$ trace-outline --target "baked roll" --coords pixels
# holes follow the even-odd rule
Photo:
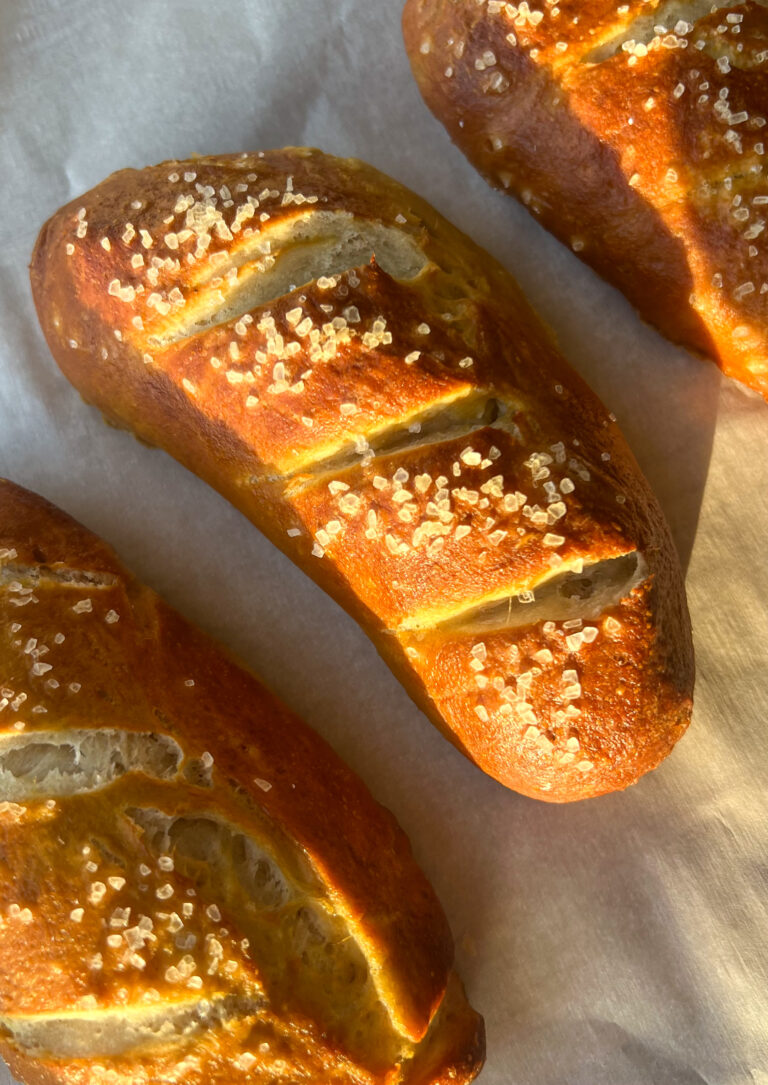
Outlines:
[[[532,0],[518,4],[492,0],[406,0],[403,32],[413,71],[425,101],[459,147],[490,183],[516,196],[551,231],[626,295],[641,315],[672,340],[715,360],[723,371],[768,398],[768,252],[765,241],[768,182],[765,171],[768,82],[768,12],[761,2],[630,0],[626,3],[573,0]]]
[[[418,197],[365,164],[304,149],[168,162],[142,171],[123,170],[57,213],[42,230],[32,260],[32,285],[40,319],[55,359],[86,400],[148,443],[164,448],[219,490],[361,622],[406,688],[445,735],[484,770],[521,793],[554,801],[580,799],[627,786],[663,759],[689,723],[693,674],[691,639],[680,568],[663,516],[609,413],[565,363],[508,274]]]
[[[470,1008],[452,968],[452,940],[443,912],[394,819],[324,742],[215,645],[131,576],[101,540],[40,498],[0,479],[0,1052],[19,1079],[32,1085],[124,1085],[334,1082],[340,1085],[430,1085],[474,1079],[485,1054],[482,1021]]]

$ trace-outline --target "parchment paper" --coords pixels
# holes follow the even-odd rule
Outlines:
[[[329,740],[398,816],[444,905],[456,936],[458,964],[473,1002],[486,1017],[489,1054],[481,1085],[728,1085],[768,1082],[768,926],[766,922],[768,738],[768,407],[644,327],[622,298],[543,232],[522,209],[487,188],[424,108],[409,72],[399,33],[400,0],[0,0],[0,473],[44,494],[113,543],[131,568],[193,620],[226,643]],[[257,149],[294,143],[365,158],[415,189],[509,266],[560,337],[564,351],[615,411],[669,518],[684,560],[698,656],[695,721],[689,733],[663,767],[627,793],[557,808],[518,797],[483,775],[439,737],[409,700],[357,627],[222,499],[164,455],[106,427],[59,374],[37,329],[25,270],[38,227],[57,207],[116,169],[189,154]]]

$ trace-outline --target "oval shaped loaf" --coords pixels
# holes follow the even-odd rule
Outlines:
[[[0,479],[0,1052],[19,1079],[40,1085],[134,1085],[320,1081],[348,1085],[425,1085],[473,1079],[483,1062],[483,1021],[470,1009],[451,967],[453,946],[445,918],[397,823],[326,744],[215,645],[127,573],[104,542],[40,498]]]
[[[663,517],[610,415],[567,366],[505,271],[414,194],[362,163],[303,148],[194,160],[118,173],[53,216],[40,235],[31,266],[33,289],[44,332],[61,369],[110,421],[167,450],[225,495],[360,621],[409,692],[446,736],[488,773],[519,792],[554,801],[579,799],[628,785],[666,756],[689,722],[693,673],[691,641],[680,568]]]
[[[403,25],[406,48],[423,98],[460,148],[490,183],[518,197],[547,228],[628,297],[640,314],[672,340],[714,359],[723,371],[768,398],[768,251],[764,234],[768,186],[765,170],[768,15],[765,0],[561,0],[515,4],[493,0],[406,0]]]

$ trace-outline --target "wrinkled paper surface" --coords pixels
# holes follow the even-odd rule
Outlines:
[[[104,0],[0,0],[0,473],[43,494],[113,543],[129,566],[194,621],[231,647],[336,747],[399,818],[445,906],[456,937],[458,964],[473,1003],[487,1019],[488,1059],[482,1085],[768,1085],[768,831],[766,814],[768,775],[768,407],[642,325],[625,301],[539,228],[521,208],[486,187],[424,107],[411,77],[399,34],[400,0],[170,0],[139,4]],[[25,272],[37,229],[56,208],[121,166],[143,166],[172,156],[262,148],[312,143],[334,153],[363,157],[413,188],[507,264],[559,336],[565,353],[612,408],[666,510],[685,565],[699,663],[694,725],[665,766],[628,792],[569,807],[546,806],[509,793],[462,758],[421,716],[354,623],[217,495],[167,457],[106,426],[57,372],[36,323]]]

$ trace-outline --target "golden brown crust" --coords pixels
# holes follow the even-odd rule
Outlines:
[[[768,46],[768,13],[760,2],[676,3],[565,0],[554,6],[542,0],[520,5],[469,0],[406,0],[403,23],[406,46],[421,94],[453,139],[490,183],[517,196],[552,232],[625,293],[641,314],[673,340],[713,358],[724,371],[768,398],[768,253],[764,233],[768,186],[764,165]]]
[[[681,573],[663,518],[611,416],[560,356],[507,273],[418,197],[364,164],[300,148],[123,171],[59,212],[43,229],[32,260],[32,283],[40,319],[57,362],[81,392],[113,422],[166,449],[223,493],[365,626],[406,687],[450,740],[505,784],[541,798],[565,802],[626,786],[668,753],[688,721],[694,669]],[[613,570],[635,561],[645,588],[625,587],[646,617],[617,638],[624,655],[582,650],[581,617],[569,609],[525,621],[522,612],[531,595],[560,591],[556,578],[614,561]],[[475,621],[479,609],[508,600],[512,620],[499,619],[510,647],[500,689],[506,708],[496,706],[477,658],[483,635],[459,637],[464,668],[473,678],[456,697],[443,660],[426,646]],[[593,761],[576,773],[567,754],[582,706],[562,674],[575,668],[585,689],[610,681],[625,663],[644,674],[614,716],[603,712],[584,722],[583,737]],[[532,637],[547,648],[546,619],[554,619],[566,650],[526,668],[520,648]],[[316,252],[334,247],[334,273],[318,274]],[[377,260],[367,263],[355,238],[372,236]],[[541,733],[536,760],[525,753],[531,726]],[[234,229],[248,206],[265,219]],[[567,592],[593,589],[568,583]],[[280,275],[292,258],[292,276]]]
[[[116,1068],[131,1082],[231,1081],[235,1069],[244,1080],[272,1080],[275,1060],[307,1075],[341,1083],[399,1082],[421,1040],[437,1053],[436,1074],[469,1058],[476,1073],[483,1060],[479,1046],[469,1040],[460,1052],[439,1021],[446,990],[453,990],[451,936],[439,905],[395,820],[323,741],[211,642],[127,573],[104,542],[42,499],[0,479],[0,649],[4,671],[0,702],[0,1021],[4,1057],[24,1081],[65,1083],[106,1080]],[[312,990],[269,958],[278,944],[232,889],[221,888],[233,872],[222,867],[215,886],[197,878],[195,862],[171,834],[176,851],[159,857],[146,821],[151,812],[196,834],[217,825],[219,847],[239,855],[251,840],[264,856],[261,871],[279,870],[272,904],[301,931],[323,922],[358,947],[346,967],[366,968],[368,977],[347,996],[374,988],[386,1010],[372,1009],[380,1050],[366,1050],[344,1021],[337,1028],[322,1016],[323,987]],[[213,1015],[180,1052],[173,1045],[105,1059],[36,1057],[13,1039],[13,1027],[30,1016],[161,1010],[187,1000],[214,1005]],[[55,777],[27,762],[26,795],[13,792],[32,743],[45,761],[62,742],[88,763],[87,739],[112,750],[100,782],[75,779],[58,792]],[[462,996],[455,1011],[466,1032],[482,1028]],[[396,1070],[381,1038],[393,1049],[405,1051],[404,1069]],[[150,761],[135,760],[138,747],[149,748]],[[340,981],[331,970],[325,982],[328,992]],[[254,953],[240,943],[247,932]]]

